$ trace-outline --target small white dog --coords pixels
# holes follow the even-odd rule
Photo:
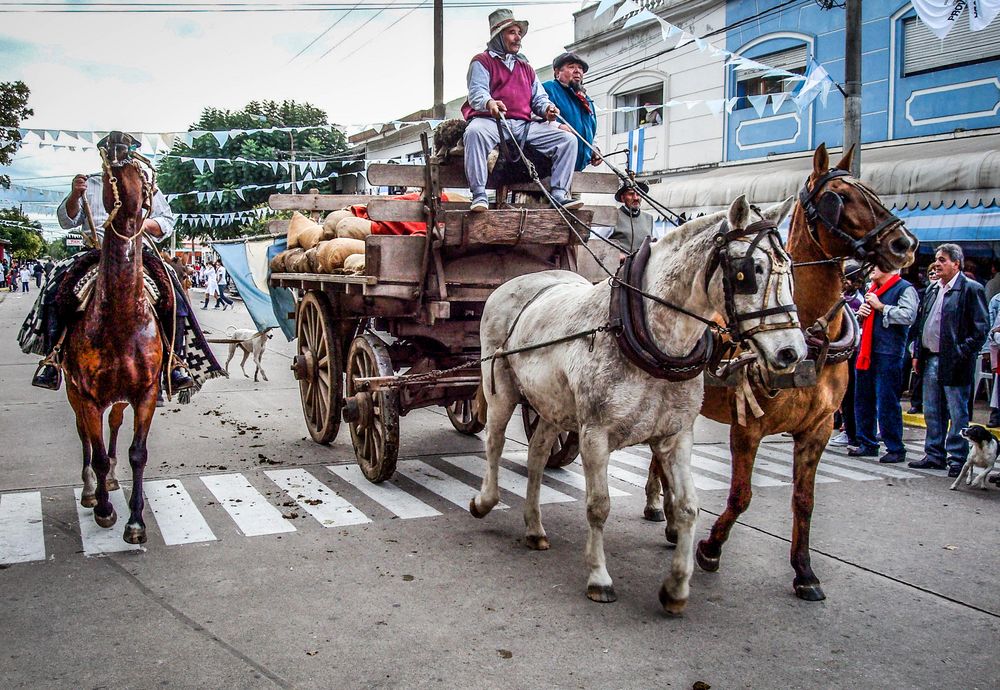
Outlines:
[[[966,484],[983,489],[987,489],[987,479],[995,464],[1000,453],[1000,445],[992,433],[984,427],[979,425],[972,425],[960,432],[970,443],[969,457],[963,466],[959,475],[951,486],[950,490],[956,490],[964,479]],[[983,469],[980,473],[973,478],[973,467]]]
[[[248,358],[252,355],[255,367],[254,382],[258,382],[258,371],[265,381],[269,380],[261,364],[262,357],[267,340],[273,337],[269,332],[271,327],[259,332],[249,329],[239,329],[230,325],[226,330],[228,338],[225,342],[229,345],[229,354],[225,364],[225,369],[228,374],[228,365],[235,355],[237,348],[243,349],[243,356],[240,365],[245,377],[249,378],[244,366]]]

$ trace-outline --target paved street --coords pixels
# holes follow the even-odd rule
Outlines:
[[[7,295],[0,305],[0,470],[0,665],[3,687],[522,687],[690,687],[699,680],[715,688],[941,687],[988,688],[999,686],[1000,588],[996,585],[1000,490],[950,492],[944,473],[881,465],[829,449],[821,466],[812,536],[813,565],[829,598],[817,604],[793,597],[789,562],[791,439],[770,437],[759,454],[752,507],[733,531],[718,574],[695,571],[685,617],[668,619],[655,598],[670,557],[661,526],[641,520],[647,449],[630,447],[611,456],[612,514],[605,533],[608,565],[620,599],[604,606],[586,600],[583,549],[586,533],[582,467],[548,472],[541,500],[551,551],[534,553],[522,545],[525,443],[519,420],[510,427],[501,476],[503,509],[477,521],[466,510],[483,470],[482,438],[458,435],[441,409],[419,410],[402,419],[400,460],[396,477],[381,486],[367,483],[356,466],[346,426],[328,448],[308,440],[289,363],[295,346],[276,333],[263,359],[270,381],[255,383],[231,362],[230,379],[211,381],[190,405],[168,404],[159,410],[152,429],[146,487],[149,542],[140,549],[121,541],[130,470],[120,465],[119,524],[102,531],[78,501],[81,450],[66,396],[29,387],[37,358],[20,354],[14,336],[36,293]],[[693,463],[702,508],[697,537],[703,537],[725,504],[729,473],[727,428],[700,419]],[[229,325],[251,325],[239,302],[234,310],[197,312],[215,337]],[[921,454],[920,430],[907,429],[909,453]],[[127,416],[120,448],[129,443]]]

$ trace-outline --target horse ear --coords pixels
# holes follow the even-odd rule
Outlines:
[[[825,143],[821,143],[814,152],[813,163],[813,173],[814,177],[819,178],[828,172],[829,168],[829,155],[825,146]]]
[[[741,229],[746,227],[749,221],[750,207],[745,195],[739,195],[732,203],[729,209],[728,214],[729,225],[731,229]]]
[[[768,208],[761,213],[764,218],[773,222],[777,225],[780,225],[791,209],[795,201],[795,197],[789,197],[783,202]]]
[[[835,167],[838,169],[846,171],[850,171],[854,153],[855,149],[854,144],[851,147],[837,164]]]

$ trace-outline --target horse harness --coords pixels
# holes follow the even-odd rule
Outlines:
[[[123,241],[130,242],[144,233],[143,224],[152,216],[156,173],[152,163],[138,152],[139,142],[130,135],[122,132],[112,132],[98,142],[97,147],[101,157],[104,170],[108,176],[114,199],[113,207],[103,225],[104,229],[112,232]],[[131,236],[123,235],[114,228],[113,223],[122,205],[117,178],[114,173],[114,169],[129,165],[139,168],[140,161],[149,168],[151,179],[140,171],[143,182],[143,207],[145,214],[139,225],[139,229]]]
[[[761,332],[799,327],[795,304],[779,305],[750,312],[739,312],[734,297],[739,294],[755,294],[758,289],[753,251],[766,239],[770,245],[767,251],[771,261],[770,279],[765,291],[765,299],[769,301],[771,285],[782,276],[791,273],[791,262],[781,245],[776,226],[771,220],[761,220],[741,229],[729,230],[726,222],[714,238],[715,249],[710,259],[705,279],[706,288],[715,273],[721,266],[724,292],[727,329],[736,343],[744,343]],[[712,322],[690,353],[681,357],[668,356],[658,348],[649,330],[643,294],[633,286],[641,283],[651,252],[651,243],[648,237],[636,253],[626,259],[622,269],[624,280],[612,279],[610,318],[619,348],[632,363],[653,377],[673,381],[685,381],[696,377],[710,365],[714,369],[727,351],[736,345],[724,345],[721,338],[722,329]],[[750,245],[743,256],[734,259],[726,249],[733,242],[746,242]],[[766,323],[766,317],[789,313],[789,319],[781,323]],[[673,305],[664,305],[700,320],[705,320]],[[743,323],[760,318],[759,324],[745,329]]]

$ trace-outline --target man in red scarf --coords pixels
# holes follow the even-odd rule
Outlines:
[[[898,269],[888,273],[875,266],[872,273],[873,281],[858,312],[862,320],[862,338],[856,366],[855,401],[858,448],[849,451],[849,456],[874,457],[878,455],[879,445],[876,434],[876,422],[887,451],[880,459],[880,463],[898,463],[904,461],[906,452],[902,442],[903,427],[900,400],[902,389],[902,373],[908,332],[916,317],[919,302],[916,290],[909,282],[901,278]]]

